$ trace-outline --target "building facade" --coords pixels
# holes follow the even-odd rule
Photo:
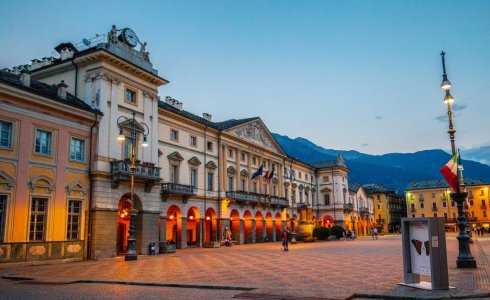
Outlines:
[[[340,154],[336,160],[309,164],[288,157],[259,117],[215,122],[209,112],[199,116],[183,109],[183,103],[170,97],[159,99],[158,88],[168,83],[153,67],[145,45],[130,28],[118,29],[114,26],[108,33],[78,44],[62,43],[56,47],[57,56],[34,61],[29,65],[16,67],[3,74],[20,77],[20,70],[28,71],[33,81],[49,86],[63,82],[74,108],[59,106],[46,119],[27,110],[0,114],[3,135],[12,136],[12,146],[0,148],[2,168],[0,174],[4,187],[0,195],[8,194],[1,211],[2,228],[1,243],[38,241],[28,234],[28,225],[36,228],[28,207],[38,208],[43,203],[34,205],[28,190],[38,197],[42,190],[54,199],[48,215],[44,215],[45,229],[38,242],[49,243],[62,240],[67,233],[54,224],[70,224],[71,199],[81,199],[77,207],[83,211],[77,224],[79,231],[77,238],[84,257],[96,259],[116,256],[127,251],[129,211],[136,208],[135,231],[137,253],[148,254],[150,243],[172,241],[178,248],[193,247],[214,247],[221,241],[225,228],[229,228],[237,244],[277,241],[283,228],[307,235],[317,226],[350,226],[364,233],[374,219],[374,206],[362,189],[349,193],[348,170]],[[20,120],[48,128],[54,141],[50,145],[59,152],[38,157],[22,148],[20,144],[29,141],[33,144],[36,125],[30,125],[31,131],[16,129]],[[68,158],[68,142],[86,150],[83,162]],[[131,156],[135,153],[134,196],[131,202]],[[2,104],[11,101],[3,92],[2,85]],[[19,209],[24,209],[23,217],[13,213]],[[20,99],[20,107],[31,100]],[[60,122],[61,117],[74,120]],[[40,140],[46,140],[46,134],[42,133]],[[118,142],[118,136],[127,137],[122,141]]]
[[[446,230],[451,231],[457,231],[457,216],[458,218],[457,204],[453,201],[451,201],[450,194],[452,190],[444,179],[435,181],[428,181],[414,182],[407,186],[405,193],[407,204],[407,213],[408,217],[444,217],[446,220]],[[472,228],[478,227],[482,227],[489,231],[490,227],[490,221],[488,208],[488,204],[490,200],[489,191],[490,184],[485,183],[480,180],[464,179],[465,184],[464,188],[468,194],[467,202],[464,209],[467,214],[469,223]]]
[[[380,233],[392,233],[399,232],[401,228],[401,218],[407,216],[406,211],[406,204],[405,199],[394,191],[386,189],[384,186],[377,184],[365,184],[363,186],[368,194],[374,198],[374,204],[375,208],[374,211],[376,227]]]

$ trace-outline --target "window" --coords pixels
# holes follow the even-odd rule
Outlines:
[[[172,140],[178,141],[178,131],[176,130],[171,129],[170,134],[171,141]]]
[[[419,198],[422,202],[424,199],[424,198],[423,194],[419,194]]]
[[[308,198],[309,194],[308,196],[308,192],[305,191],[305,202],[308,203],[309,199]]]
[[[432,192],[434,193],[431,193],[431,197],[434,198],[435,198],[436,194],[437,193]]]
[[[474,205],[474,201],[472,200],[469,201],[470,206],[473,206]]]
[[[127,138],[124,141],[124,147],[123,151],[124,159],[130,159],[131,147],[131,143],[132,145],[131,139]],[[136,153],[135,154],[136,156]]]
[[[437,208],[437,204],[434,202],[433,204],[432,202],[432,206],[435,210]]]
[[[190,185],[195,188],[197,187],[197,170],[195,169],[191,169],[190,176]]]
[[[278,186],[274,185],[272,187],[272,194],[273,196],[277,196],[277,187]]]
[[[231,158],[233,158],[233,151],[234,150],[230,149],[228,151],[228,156]]]
[[[473,210],[471,213],[472,218],[475,218],[475,213]]]
[[[441,198],[442,200],[446,200],[446,194],[445,193],[441,193]]]
[[[421,217],[425,217],[425,214],[421,214]]]
[[[437,213],[434,213],[433,216],[436,217],[437,217]]]
[[[233,191],[233,178],[234,177],[230,176],[228,178],[228,191]]]
[[[246,191],[246,182],[243,178],[241,181],[241,189],[242,191]]]
[[[415,209],[415,206],[412,202],[411,207],[412,210]]]
[[[170,168],[170,182],[173,183],[178,183],[178,178],[179,176],[178,171],[179,167],[176,165],[171,165]]]
[[[299,190],[299,202],[302,203],[303,203],[303,194],[301,190]]]
[[[379,202],[380,198],[380,194],[375,195],[377,196],[377,199]]]
[[[125,93],[125,101],[135,104],[136,102],[136,91],[132,90],[128,88],[126,88]]]
[[[52,132],[47,131],[39,129],[36,129],[35,144],[35,153],[38,154],[46,155],[50,156],[52,152],[51,148],[52,146]]]
[[[486,203],[485,200],[482,199],[481,201],[481,205],[482,207],[486,207]]]
[[[483,215],[483,218],[486,218],[487,216],[487,212],[486,211],[482,211]],[[1,239],[1,235],[0,237]]]
[[[196,147],[197,145],[197,137],[193,136],[190,136],[190,145]]]
[[[70,151],[70,159],[75,161],[84,162],[85,160],[85,140],[76,138],[72,138],[71,140]]]
[[[209,191],[213,191],[213,174],[212,172],[208,172],[208,183],[207,190]]]
[[[412,218],[415,218],[415,214],[412,214]]]
[[[12,148],[13,130],[13,123],[0,120],[0,148]]]
[[[447,213],[444,213],[444,217],[447,221],[448,216]]]
[[[424,209],[422,208],[424,208],[424,203],[420,203],[420,208]]]
[[[258,183],[254,182],[252,184],[252,191],[255,193],[257,193],[257,184]]]
[[[445,201],[442,202],[443,207],[447,207],[447,202]]]
[[[253,165],[256,165],[256,157],[253,157],[252,160]]]
[[[3,242],[4,240],[5,225],[6,215],[7,198],[6,195],[0,195],[0,242]]]
[[[470,190],[469,189],[468,194],[471,199],[473,197],[473,193],[472,190]]]
[[[322,182],[329,182],[329,177],[327,176],[323,176],[322,178]]]
[[[484,196],[484,191],[482,188],[480,191],[480,196]]]
[[[285,197],[288,201],[289,199],[289,191],[288,187],[285,187]]]
[[[308,180],[308,174],[305,174],[305,180]]]
[[[79,236],[80,213],[81,205],[81,201],[69,201],[68,208],[68,212],[67,233],[67,240],[78,240]]]
[[[456,219],[456,213],[453,212],[452,215],[453,218]]]
[[[244,153],[240,153],[240,159],[241,161],[245,161],[245,154]]]
[[[451,206],[454,207],[455,206],[455,202],[453,201],[451,201]]]
[[[213,151],[213,143],[211,142],[207,142],[207,150],[209,151]]]
[[[45,238],[46,221],[47,207],[47,198],[32,198],[31,207],[30,225],[29,240],[32,241],[43,241]]]
[[[324,204],[326,205],[330,205],[330,194],[325,194],[324,197]]]
[[[300,171],[298,175],[299,179],[303,178],[302,177],[302,173]]]

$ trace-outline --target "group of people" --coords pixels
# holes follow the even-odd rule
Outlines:
[[[483,236],[485,232],[485,228],[483,227],[475,227],[474,230],[478,236]]]
[[[344,240],[352,240],[356,239],[356,235],[354,230],[351,230],[347,229],[343,232]]]

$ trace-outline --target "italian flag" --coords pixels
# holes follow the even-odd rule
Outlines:
[[[457,174],[458,170],[458,154],[455,154],[451,159],[445,166],[440,169],[441,174],[445,177],[446,180],[455,192],[456,192],[458,188],[459,182]]]

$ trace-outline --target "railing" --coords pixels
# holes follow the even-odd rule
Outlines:
[[[438,210],[437,206],[432,206],[432,211],[438,211]]]
[[[343,208],[344,212],[351,212],[353,209],[353,204],[351,203],[345,203],[347,204],[343,204]]]
[[[271,199],[271,205],[275,205],[281,207],[288,207],[289,205],[289,201],[285,198],[281,198],[276,196],[272,196]]]
[[[162,201],[166,201],[170,196],[182,196],[184,203],[186,203],[189,197],[195,195],[195,190],[193,186],[174,183],[163,183],[161,186]]]
[[[416,208],[414,207],[412,208],[410,208],[410,212],[416,212]]]
[[[486,204],[481,204],[481,209],[486,209],[487,208]]]
[[[250,193],[243,191],[227,191],[226,193],[226,197],[240,202],[240,201],[252,203],[265,203],[266,199],[265,195],[258,194],[254,193]]]
[[[151,163],[136,161],[135,167],[135,171],[134,175],[135,179],[142,180],[145,182],[145,191],[147,192],[151,191],[152,186],[157,183],[161,180],[160,173],[160,168]],[[116,161],[111,161],[112,188],[117,188],[121,180],[129,180],[131,175],[131,164],[129,160],[120,160]]]
[[[366,207],[360,207],[359,209],[361,217],[368,217],[369,215],[369,209]]]

